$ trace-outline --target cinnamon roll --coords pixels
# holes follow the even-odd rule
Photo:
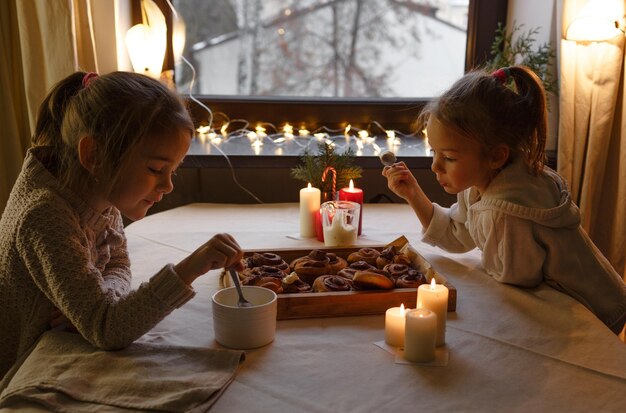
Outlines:
[[[280,269],[286,273],[288,273],[289,269],[289,265],[284,261],[282,257],[277,254],[268,252],[262,253],[253,253],[253,255],[245,259],[245,266],[249,268],[264,266],[272,266]]]
[[[353,263],[357,261],[365,261],[371,265],[376,266],[376,259],[380,256],[380,252],[378,250],[371,248],[362,248],[357,251],[350,254],[347,259],[348,263]]]
[[[352,290],[352,281],[340,276],[336,275],[322,275],[315,279],[312,287],[314,292],[321,292],[344,291],[348,291]]]

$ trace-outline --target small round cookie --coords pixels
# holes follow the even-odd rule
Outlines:
[[[371,265],[376,266],[376,259],[380,256],[380,252],[374,248],[362,248],[357,251],[350,254],[347,259],[348,263],[353,263],[359,261],[365,261]]]
[[[354,276],[353,283],[355,288],[363,290],[374,289],[392,289],[395,284],[393,280],[389,274],[383,270],[375,269],[369,269],[371,270],[357,271]]]
[[[313,291],[318,292],[346,291],[352,290],[352,281],[343,277],[336,275],[323,275],[315,279],[312,287]]]

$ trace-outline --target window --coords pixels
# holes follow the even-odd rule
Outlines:
[[[386,130],[409,136],[415,133],[412,126],[420,107],[430,98],[446,88],[466,70],[483,62],[488,56],[497,23],[506,21],[507,0],[301,0],[297,1],[261,0],[175,0],[174,5],[188,24],[186,57],[197,68],[194,96],[213,111],[213,125],[219,135],[221,125],[229,121],[227,132],[260,129],[261,138],[240,134],[239,139],[217,140],[220,149],[206,145],[195,145],[191,153],[220,154],[220,150],[235,156],[265,155],[270,156],[299,155],[304,147],[291,141],[269,146],[263,135],[284,136],[286,122],[297,138],[300,130],[324,133],[345,148],[344,136],[356,136],[360,130],[378,138],[360,149],[355,138],[350,144],[360,156],[372,156],[389,144]],[[407,156],[423,157],[428,154],[422,140],[405,140],[393,150]],[[176,81],[181,91],[187,91],[191,77],[188,69],[177,65]],[[200,105],[192,104],[192,111],[199,124],[205,123],[210,115]]]

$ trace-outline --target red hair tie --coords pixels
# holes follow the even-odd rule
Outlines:
[[[92,80],[97,77],[98,77],[98,74],[94,72],[89,72],[85,74],[82,80],[82,84],[84,88],[87,88]]]
[[[505,84],[507,83],[508,78],[510,75],[510,71],[508,67],[506,67],[498,69],[491,74],[491,76],[497,79],[500,83]]]

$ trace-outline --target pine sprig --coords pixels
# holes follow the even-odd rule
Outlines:
[[[535,46],[536,40],[535,36],[539,33],[539,28],[532,28],[527,31],[523,31],[524,24],[519,25],[514,23],[511,31],[507,34],[506,27],[499,23],[495,35],[495,39],[491,46],[491,60],[487,62],[487,68],[491,70],[495,70],[499,68],[519,64],[527,66],[532,70],[541,78],[546,91],[558,94],[558,85],[554,75],[550,70],[550,65],[556,56],[556,52],[550,43],[545,43]],[[512,38],[517,34],[516,39]]]
[[[336,172],[336,190],[349,185],[350,179],[356,179],[362,177],[362,168],[353,164],[355,155],[350,148],[341,154],[336,153],[331,145],[325,142],[318,144],[318,155],[313,155],[307,149],[301,158],[302,164],[297,166],[291,170],[291,176],[298,180],[311,183],[311,185],[318,188],[323,192],[331,193],[332,189],[332,181],[330,175],[325,182],[322,182],[322,176],[325,169],[330,166],[334,168]]]

